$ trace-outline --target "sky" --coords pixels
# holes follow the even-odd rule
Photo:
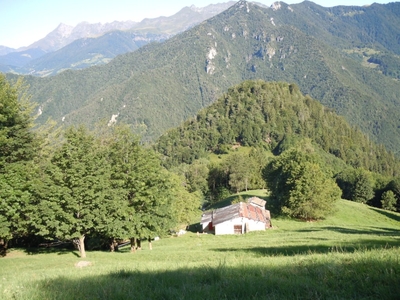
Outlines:
[[[28,46],[34,42],[43,38],[57,27],[61,23],[68,25],[75,26],[79,23],[85,21],[91,23],[106,23],[114,21],[125,21],[130,20],[139,22],[145,18],[153,18],[161,16],[170,16],[176,13],[184,7],[194,5],[198,7],[204,7],[210,4],[225,2],[230,0],[0,0],[0,46],[6,46],[12,48],[16,48]],[[375,3],[387,3],[392,1],[386,0],[313,0],[313,2],[325,7],[330,7],[340,5],[353,5],[360,6]],[[272,5],[275,0],[254,0],[267,5]],[[283,2],[290,4],[302,2],[302,0],[288,0]]]

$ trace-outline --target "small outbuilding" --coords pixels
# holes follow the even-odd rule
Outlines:
[[[256,197],[248,198],[247,203],[241,202],[207,212],[202,215],[201,223],[203,231],[213,233],[216,235],[227,234],[242,234],[247,232],[264,230],[271,227],[271,222],[270,213],[265,207],[266,201]]]

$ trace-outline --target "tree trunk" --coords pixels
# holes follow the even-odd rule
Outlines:
[[[83,235],[79,237],[79,245],[80,257],[82,258],[86,258],[85,246],[84,243],[85,235]]]
[[[141,250],[141,240],[139,239],[137,239],[137,249],[140,250]]]
[[[6,239],[0,239],[0,256],[6,256],[7,252],[8,244],[8,240]]]
[[[118,244],[116,240],[114,239],[116,238],[111,238],[110,241],[109,245],[110,247],[110,252],[115,252],[113,251],[118,250]]]
[[[152,250],[152,241],[150,237],[148,239],[149,245],[149,249]]]
[[[137,239],[135,238],[130,238],[131,253],[135,253],[136,251],[137,243]]]

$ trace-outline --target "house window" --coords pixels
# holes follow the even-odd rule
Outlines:
[[[242,234],[242,225],[234,225],[234,233],[237,234]]]

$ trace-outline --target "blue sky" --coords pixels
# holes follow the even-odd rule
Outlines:
[[[86,21],[90,23],[102,23],[127,20],[140,21],[144,18],[152,18],[160,16],[169,16],[174,14],[184,7],[194,5],[198,7],[203,7],[213,3],[229,2],[226,0],[117,0],[0,0],[0,45],[15,48],[27,46],[44,37],[61,23],[69,25],[76,26],[79,22]],[[388,0],[316,0],[312,2],[327,7],[339,5],[355,5],[360,6],[370,4],[374,2],[381,3],[386,3],[391,2]],[[275,1],[271,0],[255,0],[266,5],[270,5]],[[289,4],[303,2],[300,0],[282,1]]]

